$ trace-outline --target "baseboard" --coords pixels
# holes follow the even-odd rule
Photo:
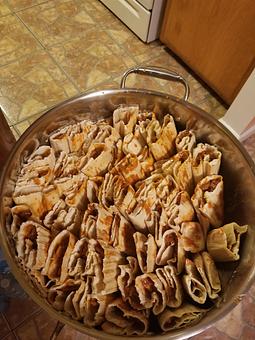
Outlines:
[[[218,120],[233,134],[239,141],[241,139],[241,135],[240,135],[229,125],[228,125],[224,119],[224,117]]]
[[[241,132],[240,139],[241,143],[242,142],[248,138],[252,135],[255,134],[255,125],[252,125],[249,129],[245,130],[242,134]]]

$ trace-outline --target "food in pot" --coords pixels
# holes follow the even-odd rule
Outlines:
[[[221,153],[216,146],[203,143],[196,144],[195,132],[188,130],[178,131],[172,116],[168,114],[162,117],[154,112],[141,111],[138,106],[126,107],[121,106],[115,110],[111,121],[84,121],[63,127],[51,134],[47,144],[38,146],[31,155],[24,158],[14,190],[9,229],[14,241],[18,261],[40,293],[52,307],[89,327],[93,327],[117,335],[141,335],[169,331],[198,322],[207,311],[214,306],[220,297],[222,288],[216,262],[238,261],[241,237],[247,230],[247,226],[240,226],[234,222],[224,224],[224,206],[224,178],[220,175]]]

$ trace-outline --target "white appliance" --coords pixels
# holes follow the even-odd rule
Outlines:
[[[99,0],[108,8],[122,21],[142,40],[145,42],[150,42],[158,38],[159,34],[160,27],[162,19],[165,2],[165,0]]]

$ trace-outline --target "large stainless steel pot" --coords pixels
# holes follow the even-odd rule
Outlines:
[[[188,102],[169,95],[146,90],[130,89],[121,89],[100,91],[83,95],[66,101],[49,110],[35,122],[29,128],[20,138],[12,151],[2,174],[0,193],[0,242],[6,258],[14,275],[24,289],[34,300],[38,304],[51,315],[63,323],[67,324],[88,335],[103,339],[119,339],[119,337],[107,334],[101,331],[84,327],[81,323],[71,319],[54,310],[39,294],[26,275],[20,268],[16,258],[12,240],[6,227],[6,213],[11,202],[11,198],[17,174],[22,158],[29,153],[40,143],[45,143],[50,133],[61,126],[85,119],[95,120],[109,116],[119,104],[139,104],[142,109],[153,110],[164,113],[170,112],[174,117],[178,127],[183,129],[186,127],[194,130],[199,141],[215,144],[223,152],[223,158],[221,172],[224,176],[225,190],[225,222],[235,221],[241,224],[247,224],[251,226],[242,243],[241,254],[241,260],[237,263],[227,263],[218,267],[221,273],[223,285],[223,294],[222,299],[218,306],[210,311],[199,323],[193,326],[166,334],[152,336],[156,339],[177,339],[189,337],[204,330],[223,317],[237,304],[250,286],[255,274],[255,167],[247,153],[235,137],[217,120]],[[127,71],[122,80],[122,86],[125,86],[125,78],[132,72],[147,74],[159,77],[168,78],[181,81],[185,86],[185,100],[188,96],[188,87],[184,79],[178,75],[161,69],[136,68]],[[127,340],[133,337],[122,337]],[[143,338],[150,339],[150,335]]]

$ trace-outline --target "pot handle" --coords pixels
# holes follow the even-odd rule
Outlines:
[[[160,67],[148,66],[150,67],[136,66],[129,69],[123,74],[121,80],[120,85],[121,89],[126,87],[125,85],[127,77],[132,73],[133,73],[150,76],[162,79],[177,81],[181,82],[184,86],[185,88],[185,92],[183,98],[186,102],[189,96],[190,90],[188,83],[182,76],[177,73],[173,71],[170,71],[166,69]]]

